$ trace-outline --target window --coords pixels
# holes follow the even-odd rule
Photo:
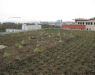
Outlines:
[[[90,24],[92,25],[94,23],[91,22]]]
[[[80,24],[79,21],[78,24]]]
[[[86,25],[88,25],[88,22],[86,22]]]

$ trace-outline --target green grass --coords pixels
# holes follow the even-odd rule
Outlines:
[[[6,45],[8,46],[5,50],[4,48],[3,62],[5,67],[1,73],[7,75],[95,75],[95,32],[89,31],[80,31],[56,29],[42,29],[44,30],[29,32],[24,32],[12,34],[7,35],[0,37],[0,44]],[[61,43],[60,41],[61,38]],[[60,32],[60,36],[59,34]]]

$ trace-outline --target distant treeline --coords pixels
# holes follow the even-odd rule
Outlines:
[[[5,32],[7,28],[8,29],[21,29],[22,25],[21,23],[16,23],[7,22],[3,23],[0,23],[0,32]]]

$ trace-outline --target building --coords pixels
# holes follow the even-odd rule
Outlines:
[[[86,26],[85,30],[88,30],[95,31],[95,18],[90,18],[92,19],[75,19],[75,23],[79,25],[81,24]]]
[[[41,25],[35,24],[22,24],[21,27],[21,29],[11,29],[13,28],[9,29],[11,28],[6,29],[6,32],[19,32],[28,31],[39,30],[43,27]]]
[[[72,24],[67,24],[69,25],[66,24],[62,26],[64,29],[68,29],[81,30],[85,30],[86,26],[84,25]]]
[[[22,26],[22,30],[25,31],[38,30],[42,29],[41,28],[41,25],[35,24],[23,24]]]
[[[95,31],[95,18],[86,19],[80,18],[76,19],[75,18],[75,23],[70,24],[66,24],[66,23],[62,25],[62,28],[65,29],[73,29],[84,30],[88,30]]]
[[[85,28],[85,25],[81,24],[80,25],[75,22],[74,22],[66,21],[68,22],[63,22],[62,28],[64,29],[68,29],[69,31],[69,29],[78,30],[85,30],[86,26]]]

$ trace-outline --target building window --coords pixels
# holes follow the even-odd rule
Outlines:
[[[87,21],[86,24],[87,25],[88,25]]]
[[[80,24],[80,22],[77,23]]]
[[[93,24],[91,21],[91,26]]]

